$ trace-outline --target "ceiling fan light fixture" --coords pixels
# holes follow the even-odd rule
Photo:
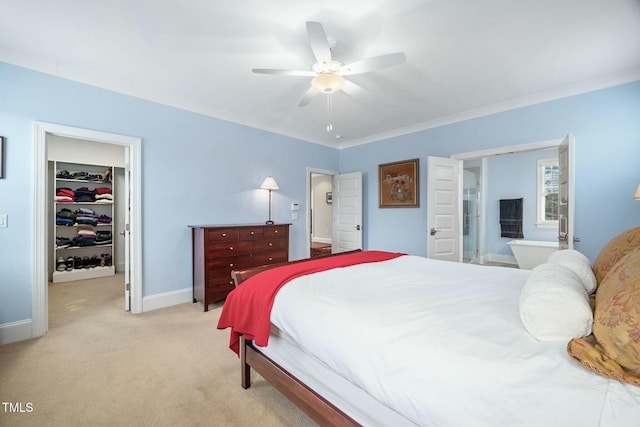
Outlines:
[[[311,86],[318,91],[324,93],[333,93],[343,88],[345,79],[341,76],[330,72],[320,74],[312,79]]]

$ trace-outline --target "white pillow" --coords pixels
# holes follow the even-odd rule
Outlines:
[[[592,331],[593,315],[588,299],[588,295],[581,282],[580,278],[569,268],[563,265],[549,263],[545,263],[534,268],[529,275],[521,292],[519,306],[519,314],[525,329],[537,340],[547,342],[567,342],[571,339],[589,335]]]
[[[579,251],[571,249],[565,249],[552,252],[548,257],[546,262],[550,263],[563,265],[569,268],[577,274],[588,294],[593,293],[597,287],[597,281],[592,269],[592,265],[589,259]]]

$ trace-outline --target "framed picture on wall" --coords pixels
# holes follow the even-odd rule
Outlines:
[[[414,159],[390,163],[380,164],[378,168],[379,180],[379,207],[384,208],[407,207],[419,207],[419,159]]]
[[[5,138],[2,136],[0,136],[0,179],[4,178],[4,146]]]

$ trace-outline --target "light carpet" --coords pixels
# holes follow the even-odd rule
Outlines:
[[[21,405],[25,412],[6,411],[7,405],[0,406],[0,426],[314,426],[313,422],[274,388],[254,372],[252,388],[245,390],[241,388],[239,360],[228,348],[229,331],[217,331],[216,326],[222,305],[211,306],[209,312],[202,312],[202,304],[183,304],[136,315],[124,311],[122,276],[118,273],[115,277],[54,284],[49,284],[49,333],[43,337],[0,346],[0,401]]]

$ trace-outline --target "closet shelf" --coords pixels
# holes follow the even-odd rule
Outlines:
[[[83,250],[95,248],[109,248],[113,247],[113,243],[109,244],[96,245],[82,246],[74,246],[62,247],[58,247],[54,248],[58,251],[61,250]]]
[[[76,224],[78,223],[70,225],[56,224],[56,227],[68,228],[77,227],[110,227],[114,224],[110,223],[99,223],[95,225],[91,224]]]
[[[112,202],[60,202],[56,201],[55,204],[58,205],[111,205],[114,203]]]
[[[58,182],[66,182],[79,183],[100,184],[109,184],[110,186],[111,182],[109,181],[102,181],[84,180],[80,179],[62,178],[56,178],[57,183]]]
[[[115,186],[113,180],[113,167],[104,166],[97,164],[76,163],[53,161],[52,195],[56,195],[51,200],[53,209],[52,220],[54,238],[52,256],[52,283],[115,275],[115,266],[95,267],[66,270],[58,271],[59,264],[63,262],[60,258],[77,257],[90,257],[101,254],[109,254],[115,262],[116,236],[114,236],[115,204],[110,198],[100,197],[104,193],[111,194],[111,198],[115,196]],[[104,244],[88,244],[97,241],[96,237],[85,235],[81,230],[89,228],[101,234],[100,241]],[[96,219],[87,224],[82,220],[76,223],[76,217],[68,214],[74,211],[79,220],[82,215]],[[77,179],[81,172],[96,179]],[[111,219],[110,223],[97,222],[99,218],[107,219]],[[106,176],[111,179],[106,180],[97,178]],[[56,196],[67,196],[56,201]],[[58,222],[58,213],[63,221]],[[74,246],[63,246],[71,242]]]

